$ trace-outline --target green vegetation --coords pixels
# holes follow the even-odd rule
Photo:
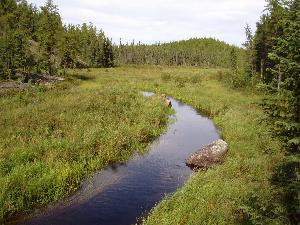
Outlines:
[[[229,144],[229,153],[225,163],[213,169],[196,173],[187,184],[173,195],[167,197],[153,209],[145,224],[289,224],[287,205],[292,202],[282,202],[284,190],[273,183],[274,176],[278,173],[277,168],[281,162],[289,159],[284,157],[285,152],[278,139],[272,138],[271,128],[263,122],[264,114],[258,103],[263,96],[247,91],[232,90],[217,80],[219,70],[211,70],[183,69],[173,70],[164,68],[161,81],[146,84],[148,90],[167,93],[181,100],[210,115],[220,129],[223,137]],[[176,79],[179,75],[183,80],[185,85],[178,85]],[[199,77],[200,83],[190,82],[195,76]],[[165,73],[171,74],[169,81],[164,81]]]
[[[91,70],[90,74],[101,76],[105,75],[107,79],[116,79],[121,83],[128,83],[137,89],[169,94],[177,99],[189,104],[211,116],[221,131],[223,137],[229,144],[229,153],[225,163],[207,171],[200,171],[191,178],[184,187],[179,189],[175,194],[168,196],[153,209],[149,217],[145,220],[144,224],[296,224],[297,216],[297,187],[294,183],[297,179],[297,162],[296,158],[289,156],[284,148],[280,138],[273,136],[271,125],[264,121],[265,115],[259,104],[266,95],[252,88],[237,90],[223,82],[230,73],[223,69],[207,69],[172,67],[149,67],[145,67],[112,69],[108,72],[97,70]]]
[[[123,68],[112,69],[92,69],[88,71],[78,70],[72,73],[71,77],[84,80],[75,86],[64,82],[51,91],[41,86],[23,93],[9,94],[1,98],[3,106],[10,102],[9,107],[1,107],[4,129],[1,145],[1,181],[3,216],[7,217],[12,213],[26,210],[61,198],[75,191],[82,179],[93,171],[102,168],[109,163],[127,160],[136,149],[141,149],[162,131],[161,126],[166,123],[167,110],[160,101],[147,102],[137,94],[141,90],[146,90],[170,94],[176,98],[189,104],[211,116],[221,130],[223,138],[229,143],[229,154],[225,163],[206,172],[199,172],[182,188],[173,195],[166,198],[154,209],[145,224],[202,224],[235,224],[246,223],[289,224],[288,215],[295,209],[290,198],[294,196],[288,187],[287,178],[295,180],[290,170],[281,166],[289,162],[290,158],[285,156],[285,151],[277,138],[272,137],[271,128],[263,121],[264,113],[258,104],[264,95],[251,93],[251,91],[233,90],[219,79],[229,75],[228,70],[212,69],[157,67]]]
[[[225,163],[207,171],[196,173],[187,184],[173,195],[167,197],[153,209],[144,224],[299,224],[299,193],[300,99],[300,39],[300,0],[268,0],[267,5],[254,33],[246,26],[246,41],[242,49],[211,38],[197,38],[169,43],[146,45],[139,43],[112,45],[111,40],[91,24],[73,25],[63,25],[57,6],[50,0],[39,9],[23,0],[1,0],[0,5],[0,80],[26,80],[26,75],[46,74],[53,75],[64,74],[68,80],[54,86],[37,85],[29,90],[7,92],[0,89],[0,218],[5,219],[14,215],[65,197],[77,189],[81,180],[90,174],[112,163],[128,160],[135,151],[143,152],[148,143],[161,134],[170,112],[158,99],[146,100],[138,93],[142,90],[166,93],[199,109],[212,117],[221,130],[224,138],[229,144],[229,153]],[[91,68],[107,67],[111,69],[74,70],[78,68]],[[116,64],[123,67],[115,69]]]
[[[135,44],[134,41],[130,44],[123,44],[122,42],[114,48],[117,57],[116,64],[121,65],[127,65],[136,64],[141,65],[188,66],[198,66],[211,68],[220,67],[226,68],[230,67],[230,51],[235,50],[239,59],[239,63],[242,64],[243,54],[244,56],[244,50],[235,46],[232,46],[224,42],[219,41],[212,38],[194,38],[187,40],[167,43],[148,45],[139,43]]]
[[[52,0],[48,0],[44,6],[39,10],[33,5],[28,4],[25,0],[20,1],[12,0],[1,0],[0,5],[0,79],[21,79],[27,74],[44,73],[52,75],[56,75],[59,68],[75,68],[98,67],[109,67],[113,66],[112,49],[111,41],[105,37],[104,32],[98,29],[91,24],[73,25],[63,25],[57,6],[53,4]]]
[[[261,87],[265,89],[269,94],[263,103],[263,107],[269,116],[268,121],[275,125],[275,129],[274,133],[282,137],[287,148],[293,152],[300,152],[300,89],[300,56],[299,52],[300,46],[300,0],[278,1],[268,1],[266,13],[261,18],[257,25],[257,29],[253,38],[248,28],[246,31],[248,39],[246,44],[249,66],[253,72],[260,73],[258,77],[255,73],[248,74],[254,79],[258,79],[261,83]]]
[[[4,93],[0,95],[0,188],[0,220],[9,218],[16,213],[23,212],[62,198],[74,192],[79,186],[81,181],[93,171],[99,170],[110,164],[128,160],[134,152],[143,153],[148,144],[162,133],[168,120],[169,108],[158,98],[145,99],[137,89],[133,89],[130,84],[119,82],[112,77],[107,78],[103,69],[104,74],[95,76],[79,72],[70,76],[68,81],[58,84],[55,88],[51,89],[41,85],[22,92]]]

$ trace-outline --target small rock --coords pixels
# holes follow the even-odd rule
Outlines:
[[[222,162],[228,150],[228,146],[226,142],[220,139],[219,139],[204,147],[195,153],[190,156],[186,161],[186,165],[193,169],[206,169],[213,166],[214,165]]]
[[[57,81],[65,81],[65,78],[61,77],[57,77]]]
[[[165,96],[167,95],[163,94],[161,96],[164,100],[166,104],[168,107],[172,107],[172,103],[170,99]]]
[[[171,100],[170,100],[167,98],[166,97],[165,101],[168,107],[172,107],[172,103]]]

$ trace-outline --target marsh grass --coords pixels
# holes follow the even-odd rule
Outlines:
[[[140,84],[142,88],[156,92],[166,93],[182,101],[191,105],[210,116],[219,128],[222,136],[229,145],[229,152],[225,163],[205,172],[197,172],[185,185],[172,195],[165,197],[151,212],[149,217],[145,218],[144,224],[254,224],[289,224],[288,213],[288,206],[291,202],[281,201],[284,189],[274,185],[273,178],[279,165],[286,160],[285,152],[279,140],[275,139],[271,134],[272,128],[263,122],[264,115],[258,103],[262,97],[248,90],[235,90],[230,88],[225,84],[218,81],[218,74],[223,73],[227,75],[227,71],[217,70],[204,70],[177,68],[179,69],[171,69],[173,76],[181,76],[181,80],[186,81],[184,86],[180,86],[176,81],[167,81],[161,80],[154,83],[146,83]],[[197,76],[201,77],[201,82],[187,82],[190,80],[194,80]],[[171,72],[167,67],[163,73]]]
[[[7,93],[0,96],[1,113],[0,128],[0,217],[3,221],[20,212],[30,211],[34,208],[65,197],[77,190],[81,181],[93,171],[99,170],[112,163],[124,162],[130,158],[134,152],[143,153],[146,149],[147,145],[163,132],[166,126],[170,111],[159,98],[145,99],[137,89],[132,88],[130,84],[122,83],[115,80],[100,76],[95,76],[87,72],[82,75],[82,71],[70,73],[67,82],[61,83],[51,89],[43,86],[39,86],[22,92]]]
[[[104,69],[78,70],[68,71],[70,81],[50,91],[43,88],[37,89],[24,93],[1,97],[1,123],[0,162],[1,171],[0,186],[0,204],[2,217],[6,217],[16,212],[27,210],[67,196],[79,187],[80,181],[92,171],[101,169],[110,163],[126,161],[137,150],[143,152],[148,143],[162,133],[169,111],[158,99],[146,100],[137,94],[142,90],[168,94],[190,105],[211,117],[219,128],[222,136],[229,145],[229,152],[225,163],[205,172],[197,172],[184,186],[165,198],[153,209],[148,217],[143,219],[145,224],[282,224],[289,224],[288,215],[288,196],[284,196],[284,181],[276,174],[285,158],[285,153],[279,140],[272,137],[271,128],[261,120],[264,115],[257,103],[262,97],[252,92],[228,88],[222,81],[225,76],[229,76],[228,71],[220,69],[201,69],[197,68],[140,66]]]
[[[145,224],[252,224],[289,224],[289,208],[295,209],[295,204],[292,208],[289,201],[290,195],[285,194],[286,187],[280,186],[287,180],[283,177],[280,182],[274,182],[278,169],[287,158],[279,140],[272,136],[272,127],[263,122],[265,117],[259,105],[262,97],[253,90],[231,88],[230,83],[224,82],[230,74],[228,70],[216,69],[206,69],[177,67],[144,67],[111,69],[106,75],[107,79],[113,79],[121,83],[128,83],[138,89],[168,94],[179,100],[191,105],[212,118],[221,131],[221,135],[229,145],[229,152],[225,163],[205,172],[197,172],[184,186],[165,198],[153,209],[148,217],[143,219]],[[91,74],[103,74],[103,71],[91,70]]]

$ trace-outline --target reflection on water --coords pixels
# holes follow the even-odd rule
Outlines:
[[[97,225],[101,224],[110,225],[119,225],[134,224],[141,215],[145,215],[159,200],[167,194],[173,192],[179,187],[188,179],[192,172],[185,164],[185,160],[189,155],[205,145],[219,138],[219,133],[211,120],[198,114],[194,109],[187,105],[178,102],[171,97],[172,105],[176,112],[174,116],[176,119],[174,123],[170,124],[168,131],[152,144],[148,153],[143,156],[136,156],[126,164],[111,167],[94,175],[91,179],[85,182],[80,190],[73,196],[63,202],[30,220],[23,222],[23,224],[66,225]],[[149,96],[153,93],[143,92],[143,96]]]

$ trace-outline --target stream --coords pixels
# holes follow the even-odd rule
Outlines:
[[[190,168],[185,165],[185,159],[200,148],[215,140],[220,138],[218,130],[210,119],[198,113],[194,108],[170,98],[172,105],[176,112],[173,116],[175,121],[169,125],[167,131],[151,144],[147,153],[143,155],[136,155],[124,165],[114,165],[97,173],[91,178],[82,183],[82,187],[71,197],[51,206],[29,219],[18,224],[35,225],[125,225],[140,223],[140,218],[144,216],[166,195],[174,192],[186,182],[193,172]],[[143,92],[143,96],[149,96],[153,93]]]

